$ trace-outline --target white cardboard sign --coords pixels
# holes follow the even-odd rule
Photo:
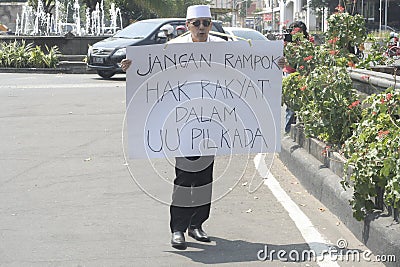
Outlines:
[[[280,128],[282,72],[278,66],[278,60],[282,55],[283,43],[276,41],[253,41],[250,46],[249,42],[238,41],[234,42],[181,43],[163,45],[135,46],[127,48],[127,57],[133,61],[127,73],[126,102],[126,119],[128,127],[128,149],[130,158],[155,158],[185,156],[242,154],[280,151]]]

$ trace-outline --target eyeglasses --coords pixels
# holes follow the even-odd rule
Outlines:
[[[201,26],[199,25],[202,24],[203,24],[204,27],[206,27],[210,26],[211,22],[211,20],[196,20],[194,21],[189,22],[194,26],[197,27]]]

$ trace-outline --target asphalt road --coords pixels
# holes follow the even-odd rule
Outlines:
[[[227,157],[217,157],[215,166],[214,202],[212,206],[211,217],[204,227],[211,237],[212,243],[200,243],[188,237],[189,247],[184,251],[174,250],[170,245],[168,201],[171,195],[173,174],[172,162],[167,160],[125,160],[123,145],[125,98],[125,76],[118,76],[111,80],[101,80],[97,75],[15,74],[0,73],[0,171],[0,266],[194,266],[198,265],[251,266],[384,266],[376,261],[375,255],[364,254],[368,249],[354,237],[346,227],[320,203],[304,190],[297,180],[281,163],[278,155],[246,155]],[[342,257],[325,257],[326,261],[291,260],[288,255],[295,256],[312,250],[320,257],[326,247],[344,252],[337,247],[337,240],[346,241],[348,250],[360,255],[359,261]],[[266,250],[269,257],[264,259]]]

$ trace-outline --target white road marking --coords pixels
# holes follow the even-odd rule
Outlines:
[[[280,185],[276,178],[271,174],[264,161],[265,155],[266,154],[260,153],[255,156],[254,161],[255,166],[261,177],[265,179],[264,182],[268,187],[276,198],[286,210],[312,251],[314,251],[318,257],[317,262],[320,267],[339,267],[338,263],[330,259],[329,254],[321,255],[329,250],[329,243],[319,232],[313,225],[309,218],[306,216]]]

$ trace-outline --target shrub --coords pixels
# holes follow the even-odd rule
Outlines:
[[[305,77],[301,75],[297,72],[290,74],[282,80],[282,102],[286,104],[289,108],[295,112],[299,112],[301,108],[307,100],[307,98],[304,92],[306,88],[305,85]]]
[[[354,67],[358,59],[349,50],[349,46],[358,45],[365,39],[365,31],[359,29],[363,24],[361,16],[352,16],[346,13],[336,13],[329,18],[329,31],[326,36],[327,43],[317,46],[304,38],[301,32],[293,33],[293,42],[285,44],[285,55],[290,66],[295,67],[297,74],[291,74],[283,80],[283,100],[291,109],[297,112],[299,120],[304,123],[304,129],[306,136],[318,138],[336,147],[340,147],[347,138],[351,136],[353,123],[357,121],[361,111],[359,107],[351,104],[358,102],[356,91],[352,87],[351,79],[347,71],[347,67]]]
[[[364,22],[361,17],[339,12],[328,18],[329,30],[326,36],[326,43],[319,46],[314,46],[300,34],[295,33],[295,42],[285,44],[285,54],[290,65],[297,70],[283,79],[283,100],[289,108],[297,112],[300,121],[304,123],[304,131],[307,136],[316,137],[328,143],[332,148],[337,150],[343,147],[344,154],[348,159],[345,165],[345,170],[351,169],[350,181],[346,180],[342,182],[344,188],[353,187],[354,191],[351,203],[354,217],[358,220],[364,219],[367,214],[377,207],[382,209],[380,201],[384,200],[386,204],[395,208],[400,206],[400,90],[389,89],[385,93],[371,96],[361,103],[358,96],[352,87],[352,83],[346,67],[360,67],[369,68],[373,65],[385,63],[387,59],[383,56],[385,47],[370,37],[373,42],[372,48],[367,58],[361,59],[350,52],[352,46],[362,48],[362,43],[365,39],[365,33]],[[367,107],[361,111],[361,106]]]
[[[46,45],[46,53],[42,51],[39,46],[33,47],[33,43],[26,44],[23,40],[21,44],[16,41],[8,43],[0,43],[0,67],[11,68],[54,68],[58,62],[58,56],[59,52],[56,46],[51,47],[50,50]]]
[[[345,143],[345,155],[348,159],[345,166],[345,170],[352,168],[352,172],[349,179],[353,182],[354,191],[353,198],[351,202],[355,218],[361,220],[376,207],[376,201],[374,204],[374,198],[378,197],[378,193],[377,189],[384,189],[384,200],[387,205],[397,208],[400,206],[400,101],[400,90],[395,90],[390,88],[384,93],[376,95],[372,95],[364,101],[369,107],[363,110],[362,117],[353,134]],[[346,187],[351,186],[345,180],[342,184]]]
[[[314,69],[306,79],[306,88],[308,99],[300,110],[299,115],[305,126],[304,130],[306,135],[317,137],[333,146],[339,147],[352,133],[352,124],[357,121],[361,111],[357,101],[358,96],[352,86],[352,82],[346,70],[342,67],[335,67],[321,66]]]

